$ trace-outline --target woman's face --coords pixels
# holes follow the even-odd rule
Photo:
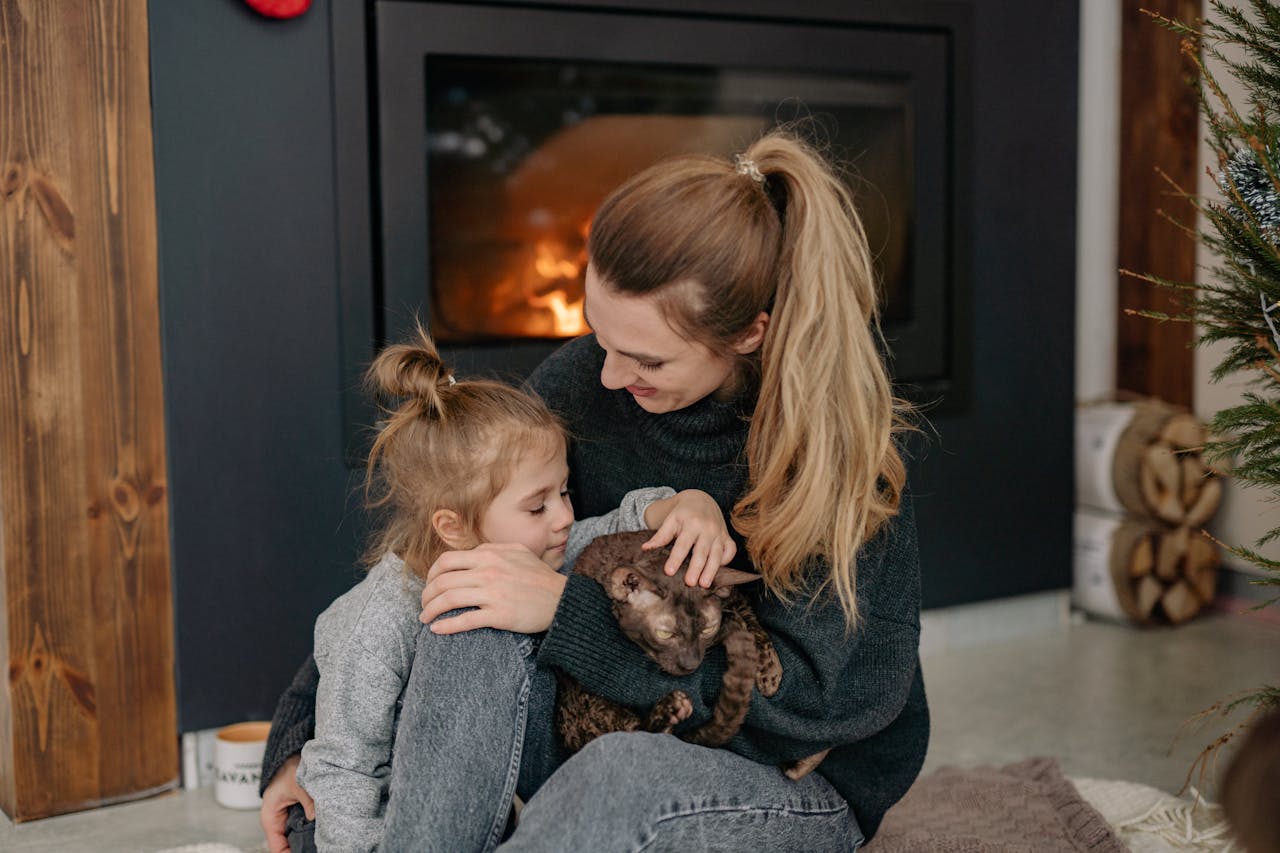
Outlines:
[[[686,338],[669,324],[653,298],[620,293],[602,282],[589,264],[585,281],[585,316],[606,356],[600,380],[607,389],[626,389],[643,410],[657,414],[683,409],[725,386],[734,375],[734,361],[716,353],[700,343]]]

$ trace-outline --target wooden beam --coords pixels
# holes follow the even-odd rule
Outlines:
[[[0,0],[0,581],[0,651],[7,663],[8,689],[0,692],[0,806],[16,822],[142,796],[176,786],[179,774],[158,301],[147,12],[145,0],[79,0],[53,3]]]
[[[1143,9],[1190,23],[1201,16],[1200,0],[1124,0],[1122,16],[1119,267],[1187,283],[1195,280],[1195,239],[1159,215],[1161,209],[1194,226],[1194,212],[1173,194],[1171,186],[1156,171],[1161,169],[1179,186],[1194,192],[1197,185],[1199,122],[1194,65],[1181,53],[1180,39],[1154,21]],[[1190,323],[1164,322],[1124,314],[1126,309],[1179,313],[1168,290],[1123,275],[1119,280],[1119,306],[1116,389],[1137,392],[1189,407],[1192,402],[1194,367],[1192,349],[1193,329]]]

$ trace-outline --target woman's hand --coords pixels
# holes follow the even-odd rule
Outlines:
[[[437,634],[450,634],[485,627],[529,634],[547,630],[552,622],[566,583],[566,578],[546,564],[524,546],[509,544],[484,544],[470,550],[445,552],[430,568],[427,583],[422,592],[423,609],[419,618]],[[460,608],[478,608],[437,622],[432,622],[443,613]]]
[[[684,490],[669,498],[654,502],[645,510],[645,521],[648,526],[657,528],[655,534],[641,547],[647,550],[671,544],[671,553],[664,567],[666,575],[674,575],[688,555],[690,563],[685,575],[685,585],[709,588],[720,568],[730,562],[736,553],[736,546],[730,535],[719,507],[708,493],[698,490]]]
[[[315,820],[314,801],[297,782],[297,770],[301,755],[294,754],[282,764],[263,793],[260,815],[260,822],[265,834],[268,850],[272,853],[289,853],[290,845],[286,836],[287,823],[290,807],[296,803],[301,804],[308,819]]]

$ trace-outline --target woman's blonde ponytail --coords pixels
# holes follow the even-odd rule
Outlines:
[[[799,589],[807,558],[816,552],[827,560],[831,582],[852,627],[857,621],[856,557],[862,545],[897,512],[906,472],[893,437],[903,425],[901,401],[896,400],[877,343],[879,311],[874,267],[864,232],[849,190],[815,153],[797,139],[773,133],[757,141],[744,155],[763,174],[780,206],[783,226],[773,310],[760,357],[761,390],[747,443],[751,486],[734,509],[733,518],[758,568],[776,591],[787,593]]]

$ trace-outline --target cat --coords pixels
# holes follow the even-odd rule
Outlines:
[[[611,599],[620,630],[662,669],[673,675],[689,675],[699,667],[709,647],[723,643],[728,664],[710,721],[680,736],[691,743],[713,747],[725,745],[739,729],[748,711],[753,686],[765,697],[774,695],[781,684],[782,670],[776,651],[747,600],[733,587],[759,579],[757,575],[722,567],[711,589],[685,586],[683,570],[670,577],[663,570],[670,548],[643,551],[640,546],[653,535],[648,531],[609,534],[592,541],[575,563],[574,571],[599,582]],[[586,692],[573,678],[558,671],[557,726],[563,745],[573,753],[600,734],[619,731],[670,732],[692,713],[692,703],[683,691],[672,691],[644,715]],[[797,780],[819,765],[827,750],[784,766],[787,777]]]

